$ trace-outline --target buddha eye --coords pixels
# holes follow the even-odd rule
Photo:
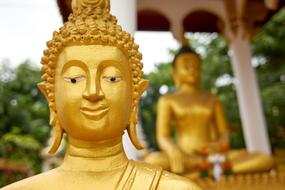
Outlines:
[[[122,80],[122,77],[112,76],[104,76],[103,78],[105,81],[114,83],[118,82]]]
[[[73,77],[75,78],[69,77],[64,77],[64,80],[73,84],[75,84],[85,79],[85,77],[84,76],[80,76],[78,77]]]

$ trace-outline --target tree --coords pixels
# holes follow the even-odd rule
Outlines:
[[[2,64],[0,68],[0,145],[0,157],[10,160],[30,165],[34,170],[37,173],[41,171],[41,159],[38,152],[44,147],[49,133],[50,128],[48,124],[48,118],[49,116],[48,107],[43,97],[37,89],[37,83],[40,82],[40,72],[38,68],[31,65],[30,61],[26,61],[15,68],[9,67],[8,64]]]

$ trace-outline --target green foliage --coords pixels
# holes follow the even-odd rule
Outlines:
[[[45,145],[49,132],[48,117],[48,107],[45,102],[44,98],[39,92],[36,85],[40,80],[40,73],[39,69],[31,65],[30,61],[26,61],[15,68],[9,67],[8,64],[2,64],[0,68],[0,144],[0,157],[17,162],[27,164],[33,166],[34,172],[40,172],[41,164],[41,160],[39,156],[39,150]]]
[[[12,129],[12,131],[3,135],[1,139],[0,140],[0,149],[1,157],[14,162],[23,164],[35,167],[35,171],[40,169],[40,165],[36,165],[38,164],[36,163],[40,161],[38,154],[39,156],[39,151],[41,146],[39,142],[35,140],[34,136],[28,135],[19,134],[20,130],[18,128],[16,129]]]

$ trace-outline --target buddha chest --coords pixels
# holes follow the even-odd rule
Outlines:
[[[214,98],[207,94],[202,94],[198,93],[200,94],[190,95],[180,95],[173,99],[171,103],[172,112],[175,120],[177,121],[190,120],[189,122],[195,122],[195,120],[207,120],[212,117],[214,104]]]

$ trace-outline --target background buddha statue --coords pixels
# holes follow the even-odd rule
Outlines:
[[[222,105],[217,96],[203,91],[199,89],[199,83],[201,71],[201,57],[191,49],[188,45],[184,45],[175,56],[173,63],[173,76],[177,89],[175,93],[162,96],[158,101],[157,114],[156,131],[157,139],[161,152],[150,153],[145,159],[146,162],[161,166],[165,169],[177,173],[184,173],[198,171],[199,164],[202,162],[201,150],[206,148],[210,153],[217,153],[220,148],[229,144],[229,133]],[[233,151],[229,151],[227,156],[232,165],[232,170],[234,173],[255,172],[269,170],[272,166],[272,159],[267,155],[258,153],[250,154],[243,150],[237,150]],[[173,136],[173,130],[175,130],[175,143]]]
[[[187,179],[165,171],[158,167],[152,166],[145,163],[128,160],[124,152],[122,144],[122,136],[126,128],[135,147],[141,149],[135,130],[137,118],[137,106],[141,95],[147,87],[148,82],[142,78],[142,72],[141,55],[138,50],[138,45],[134,44],[134,39],[119,26],[115,17],[110,14],[110,0],[78,0],[73,2],[73,13],[59,31],[53,33],[53,39],[47,43],[47,48],[42,59],[42,76],[43,82],[39,84],[39,88],[46,97],[50,107],[50,123],[55,131],[54,141],[49,152],[55,154],[60,144],[64,132],[68,139],[68,148],[62,165],[55,169],[26,179],[3,188],[3,190],[13,189],[28,190],[38,189],[45,190],[62,189],[75,190],[82,189],[87,190],[96,189],[105,190],[118,189],[161,189],[165,190],[170,189],[200,189]]]

